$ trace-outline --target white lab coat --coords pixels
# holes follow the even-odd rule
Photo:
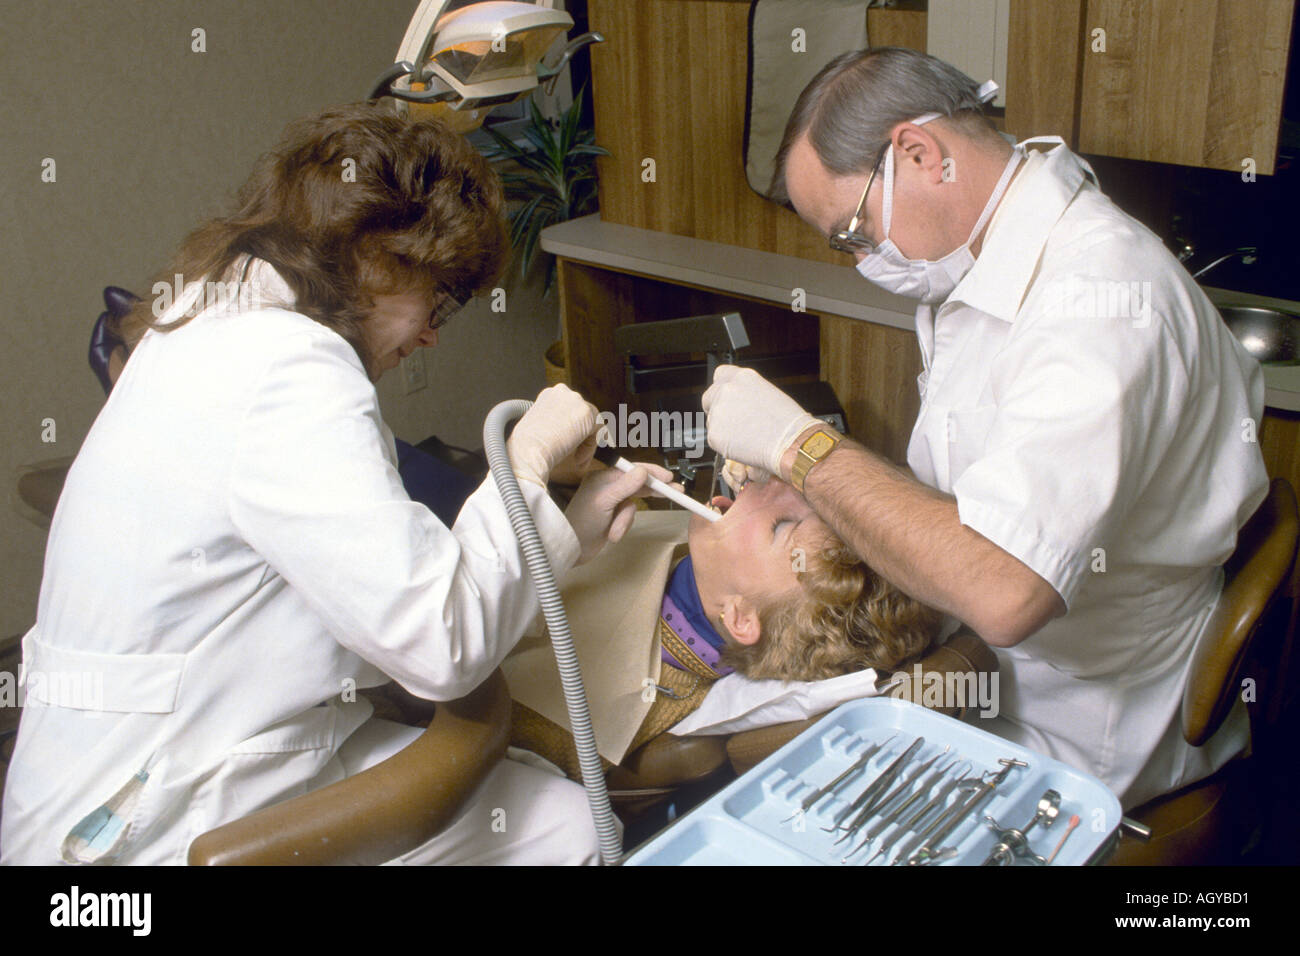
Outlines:
[[[1268,476],[1248,422],[1258,423],[1264,406],[1261,368],[1230,335],[1209,300],[1151,232],[1113,205],[1085,175],[1090,172],[1062,145],[1046,154],[1034,152],[997,211],[975,265],[938,311],[918,310],[917,330],[923,353],[922,406],[909,446],[908,463],[920,480],[956,496],[961,521],[1029,566],[1058,591],[1069,611],[1014,648],[999,649],[1001,714],[977,724],[1098,775],[1129,807],[1207,775],[1247,745],[1248,728],[1240,706],[1206,746],[1193,749],[1182,740],[1178,717],[1192,651],[1222,588],[1221,564],[1234,550],[1236,532],[1266,495]]]
[[[391,436],[381,418],[376,392],[352,348],[336,333],[289,309],[292,293],[269,265],[254,261],[241,301],[209,307],[176,332],[145,334],[86,440],[70,472],[51,526],[36,624],[23,640],[28,696],[4,796],[2,845],[6,862],[56,863],[68,831],[142,770],[149,774],[122,838],[102,861],[183,863],[191,839],[217,825],[344,776],[375,760],[343,745],[370,718],[371,706],[353,691],[395,678],[415,695],[452,700],[472,690],[501,662],[537,610],[537,600],[497,490],[490,478],[470,497],[452,530],[404,493]],[[557,573],[575,563],[580,547],[564,516],[540,487],[524,482],[524,492]],[[562,821],[546,820],[557,862],[574,858],[590,829],[577,786],[531,781],[577,814],[566,838]],[[416,732],[370,728],[363,736],[377,760]],[[172,311],[183,310],[201,288],[194,282]],[[475,832],[503,846],[485,819]],[[525,775],[541,771],[508,768],[514,785]]]

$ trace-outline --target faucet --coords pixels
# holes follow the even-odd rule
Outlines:
[[[1198,280],[1224,262],[1239,257],[1244,265],[1250,265],[1255,262],[1258,254],[1257,246],[1243,246],[1220,256],[1192,274],[1193,279]],[[1185,243],[1179,251],[1178,256],[1179,261],[1185,263],[1195,254],[1195,249],[1191,244]]]

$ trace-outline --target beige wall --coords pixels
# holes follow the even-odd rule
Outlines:
[[[327,106],[358,99],[393,56],[417,0],[260,0],[253,2],[150,0],[129,3],[54,1],[7,5],[0,27],[0,311],[0,371],[4,406],[0,418],[0,473],[6,505],[0,508],[0,636],[22,633],[35,618],[45,534],[8,505],[16,471],[23,464],[75,453],[102,404],[102,393],[85,360],[89,331],[102,306],[101,287],[113,283],[140,291],[185,233],[203,217],[214,213],[239,185],[256,155],[274,142],[286,121]],[[430,387],[407,396],[395,371],[379,387],[386,414],[397,435],[414,441],[435,434],[452,443],[478,446],[482,417],[497,399],[532,396],[542,386],[541,351],[557,330],[555,297],[541,301],[536,281],[520,288],[511,272],[504,315],[477,304],[449,326],[438,349],[426,355]],[[41,183],[41,163],[47,156],[56,160],[57,182]],[[191,52],[191,30],[206,30],[206,53]],[[41,421],[55,419],[57,442],[41,442]]]

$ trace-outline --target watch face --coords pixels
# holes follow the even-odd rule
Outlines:
[[[810,456],[816,458],[827,453],[835,445],[835,440],[824,432],[818,431],[803,443],[802,450]]]

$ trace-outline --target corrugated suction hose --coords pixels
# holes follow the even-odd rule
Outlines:
[[[598,754],[585,691],[567,617],[551,566],[511,465],[506,448],[505,429],[510,422],[522,416],[533,404],[529,400],[514,400],[500,403],[491,410],[484,423],[484,448],[491,472],[504,502],[513,529],[520,543],[528,570],[533,580],[550,636],[560,675],[572,734],[575,742],[584,785],[598,837],[603,862],[608,865],[616,864],[621,856],[621,839],[609,799],[602,765]]]

